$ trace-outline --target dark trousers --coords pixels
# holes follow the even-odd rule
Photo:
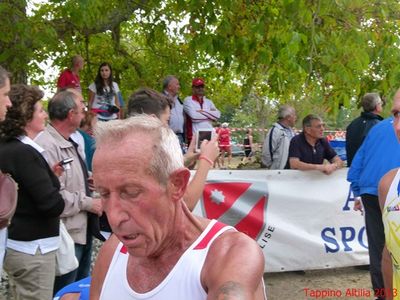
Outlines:
[[[56,294],[59,290],[68,285],[76,281],[78,281],[89,276],[90,274],[91,261],[92,247],[92,236],[87,237],[87,245],[75,244],[75,256],[77,257],[79,264],[78,268],[66,274],[60,276],[56,276],[54,284],[54,294]]]
[[[382,253],[385,243],[384,226],[383,226],[381,210],[379,204],[378,196],[369,194],[363,194],[361,196],[363,204],[365,211],[365,219],[367,236],[369,248],[370,268],[370,272],[371,280],[374,291],[381,291],[384,287],[383,279],[381,269],[381,265]]]

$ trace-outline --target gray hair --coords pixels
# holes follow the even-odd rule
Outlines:
[[[169,176],[176,170],[184,167],[183,162],[183,156],[178,139],[171,129],[163,125],[159,119],[145,114],[141,114],[122,120],[115,120],[107,122],[98,122],[95,129],[96,147],[100,148],[102,144],[109,145],[114,145],[120,142],[129,136],[141,133],[152,137],[152,147],[153,151],[148,170],[153,177],[157,179],[159,183],[165,186],[167,184]],[[142,140],[137,140],[137,143],[142,143]],[[131,155],[137,155],[135,152]]]
[[[283,105],[279,107],[278,114],[278,120],[282,120],[295,113],[295,109],[292,107],[288,105]]]
[[[3,88],[5,86],[7,78],[8,80],[10,76],[10,75],[7,71],[7,70],[0,66],[0,88]]]
[[[367,112],[371,112],[375,110],[377,105],[382,102],[381,98],[378,93],[366,93],[363,97],[361,101],[361,105],[364,111]]]
[[[308,115],[304,118],[302,122],[303,128],[304,129],[306,127],[311,127],[311,124],[313,120],[317,120],[322,122],[321,116],[320,118],[318,115],[310,114]]]
[[[167,76],[163,79],[162,86],[163,91],[166,90],[169,84],[173,79],[178,79],[173,75],[169,75]]]
[[[49,102],[48,107],[48,111],[50,120],[59,120],[61,121],[67,118],[68,114],[71,109],[76,109],[77,107],[75,100],[76,95],[75,93],[68,90],[64,90],[56,94]]]

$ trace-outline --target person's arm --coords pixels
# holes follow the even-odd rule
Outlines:
[[[196,123],[204,121],[209,119],[208,117],[203,114],[195,107],[195,103],[193,103],[192,99],[188,97],[184,102],[183,107],[184,111],[191,119],[193,123]]]
[[[66,70],[64,70],[60,75],[57,81],[57,94],[63,87],[64,89],[67,85],[66,80]]]
[[[117,108],[118,106],[119,112],[117,114],[117,118],[120,119],[122,118],[121,113],[121,109],[118,96],[119,90],[118,84],[115,82],[113,82],[112,85],[113,85],[114,93],[114,104]]]
[[[351,188],[355,197],[361,196],[360,195],[359,181],[364,165],[365,145],[365,141],[358,150],[353,158],[351,165],[348,171],[347,177],[347,181],[350,182]]]
[[[271,133],[270,134],[270,130],[265,137],[262,149],[262,152],[261,159],[264,165],[268,168],[271,166],[271,162],[272,162],[270,155],[269,146],[269,137]]]
[[[72,155],[61,154],[58,145],[52,142],[47,141],[48,137],[44,136],[48,133],[45,132],[35,140],[39,144],[46,150],[47,158],[49,165],[53,165],[59,162],[67,156],[72,156],[74,160],[71,162],[70,169],[65,169],[63,173],[59,178],[60,184],[61,185],[60,192],[64,200],[65,204],[64,210],[61,217],[68,217],[73,216],[77,214],[83,210],[92,212],[96,214],[100,214],[101,204],[100,199],[94,199],[86,195],[85,191],[70,191],[65,188],[67,183],[75,173],[71,170],[81,168],[80,164],[79,159],[76,154]],[[72,172],[73,174],[69,173]]]
[[[300,159],[296,157],[290,157],[289,159],[290,167],[291,169],[304,170],[317,170],[323,172],[324,172],[324,165],[322,164],[317,164],[307,163],[300,161]]]
[[[391,293],[393,287],[392,283],[393,275],[392,267],[393,268],[392,260],[389,252],[385,244],[382,254],[381,269],[384,281],[385,291],[386,300],[390,300],[393,299]],[[388,191],[393,180],[398,170],[396,169],[390,171],[382,177],[378,187],[379,202],[381,210],[383,211]]]
[[[321,142],[324,148],[324,158],[328,160],[330,164],[334,164],[334,168],[332,165],[332,172],[343,167],[343,162],[337,154],[326,138],[325,138],[321,140]]]
[[[209,109],[208,107],[202,108],[204,109],[200,112],[209,119],[214,121],[219,119],[221,114],[219,110],[216,108],[214,104],[211,100],[207,99],[210,105]]]
[[[342,168],[344,165],[343,161],[341,159],[337,154],[332,160],[332,164],[336,165],[335,166],[335,170]]]
[[[54,185],[53,180],[57,180],[56,178],[52,179],[50,173],[51,171],[46,164],[47,163],[38,156],[42,155],[28,145],[23,148],[16,149],[15,157],[19,157],[13,161],[15,167],[16,173],[14,178],[29,197],[30,201],[34,203],[36,210],[45,216],[50,217],[55,217],[60,216],[64,209],[65,204],[63,199],[59,192],[58,188]]]
[[[249,139],[250,147],[251,151],[254,151],[253,148],[254,150],[253,146],[254,148],[253,143],[253,136],[251,135],[249,135]]]
[[[92,85],[90,85],[89,88],[89,93],[88,108],[90,110],[92,109],[95,96],[95,92],[92,89]]]
[[[111,236],[103,245],[100,250],[95,263],[92,273],[92,277],[90,291],[90,300],[97,300],[99,299],[106,275],[116,248],[119,243],[118,239],[115,235],[111,235]]]
[[[218,135],[214,135],[214,137],[210,141],[204,140],[200,147],[200,158],[198,162],[198,168],[195,173],[193,178],[190,182],[183,198],[190,211],[192,211],[200,198],[203,191],[209,170],[213,168],[213,163],[209,163],[215,161],[219,154],[219,150],[217,142]]]
[[[207,300],[216,300],[220,299],[237,300],[260,300],[264,299],[263,275],[264,269],[264,257],[262,252],[257,243],[243,233],[230,231],[223,234],[214,241],[207,256],[201,275],[201,281],[207,292]]]

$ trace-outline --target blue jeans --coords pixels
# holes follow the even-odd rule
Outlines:
[[[64,287],[76,281],[80,280],[89,276],[90,274],[91,261],[92,247],[92,237],[87,236],[87,245],[75,244],[75,256],[77,257],[79,264],[78,268],[66,274],[60,276],[56,276],[54,286],[54,294]]]

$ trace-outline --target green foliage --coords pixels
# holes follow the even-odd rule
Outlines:
[[[67,67],[71,56],[79,52],[86,60],[87,66],[81,75],[83,88],[94,80],[99,63],[109,61],[125,98],[138,87],[146,85],[160,90],[162,78],[169,74],[177,74],[182,86],[182,97],[191,94],[190,81],[195,76],[205,77],[207,84],[207,94],[223,112],[222,120],[237,122],[237,126],[266,127],[274,120],[277,106],[288,102],[296,107],[300,119],[309,112],[321,114],[332,127],[342,126],[351,118],[359,100],[365,92],[376,91],[388,97],[397,89],[400,76],[399,26],[400,4],[393,0],[384,1],[286,0],[216,0],[212,1],[198,0],[136,0],[84,0],[48,1],[27,14],[27,4],[33,1],[7,0],[0,2],[0,17],[3,21],[0,36],[0,63],[14,73],[14,82],[27,81],[42,85],[54,85],[55,79],[47,83],[39,62],[50,59],[59,70]]]

